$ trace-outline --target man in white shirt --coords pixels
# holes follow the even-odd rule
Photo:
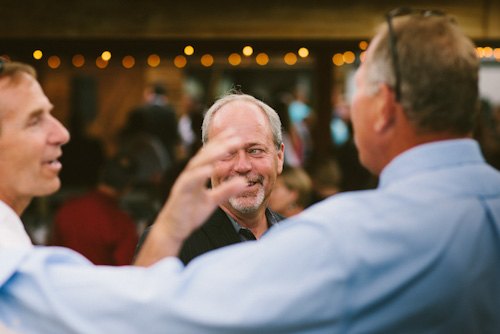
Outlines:
[[[7,204],[0,200],[0,247],[31,247],[32,243],[30,238],[26,231],[22,222],[17,214]]]
[[[52,193],[59,189],[60,185],[58,174],[61,169],[61,165],[57,159],[62,155],[61,146],[69,140],[69,134],[59,121],[51,115],[52,105],[34,78],[35,74],[34,70],[24,64],[11,64],[1,61],[0,82],[0,117],[1,121],[0,142],[0,199],[0,216],[3,218],[0,225],[0,247],[23,247],[30,246],[31,242],[19,218],[33,197],[47,195]]]
[[[149,268],[94,266],[76,253],[62,248],[0,249],[0,322],[17,331],[28,333],[322,333],[467,333],[496,334],[500,332],[500,172],[486,164],[477,142],[471,139],[477,99],[478,62],[472,42],[445,16],[436,12],[405,11],[391,12],[388,23],[373,40],[356,75],[356,90],[352,113],[355,138],[363,164],[381,177],[377,189],[335,195],[270,230],[260,240],[221,248],[198,257],[186,266],[175,256],[190,233],[201,225],[219,203],[251,186],[238,176],[210,190],[205,185],[217,162],[245,146],[238,133],[223,132],[209,141],[202,151],[192,159],[174,186],[136,261]],[[23,89],[10,89],[11,96],[3,93],[5,79],[0,77],[0,100],[27,99],[22,94],[40,95],[41,89],[25,91],[36,82],[27,76],[22,78]],[[50,190],[50,181],[30,190],[37,196]],[[35,157],[37,141],[23,147]],[[0,153],[7,139],[0,132]],[[60,132],[58,143],[68,138]],[[56,167],[52,153],[47,159]],[[392,20],[401,13],[406,17]]]

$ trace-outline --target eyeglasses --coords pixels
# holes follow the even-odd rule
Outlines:
[[[393,59],[395,79],[395,86],[394,88],[396,96],[396,101],[400,103],[401,95],[401,70],[398,56],[396,46],[396,38],[395,36],[392,22],[394,17],[404,16],[411,15],[420,15],[425,17],[430,16],[448,16],[445,12],[438,10],[422,10],[410,8],[398,8],[391,11],[386,14],[386,19],[388,24],[389,32],[389,37],[392,57]],[[455,22],[454,19],[450,18],[452,22]]]

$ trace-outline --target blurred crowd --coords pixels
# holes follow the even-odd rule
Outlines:
[[[24,215],[23,220],[34,242],[40,244],[65,246],[77,250],[96,264],[122,265],[131,263],[139,235],[151,224],[168,196],[173,183],[188,161],[202,146],[201,127],[206,106],[200,99],[191,94],[185,94],[175,109],[168,97],[168,90],[164,83],[155,82],[145,88],[143,101],[131,111],[117,139],[118,149],[112,157],[107,157],[99,140],[87,137],[83,130],[85,126],[77,113],[72,114],[69,126],[72,140],[63,149],[61,181],[64,187],[56,194],[48,198],[35,199]],[[311,107],[307,91],[299,87],[295,91],[277,94],[271,104],[281,118],[285,148],[283,173],[278,176],[269,204],[270,209],[284,216],[289,217],[322,200],[339,192],[375,188],[378,180],[367,171],[359,162],[352,131],[349,103],[341,93],[333,94],[329,138],[331,150],[325,154],[316,154],[312,134],[315,130],[317,117],[315,110]],[[482,101],[474,136],[480,143],[487,161],[500,170],[500,111],[486,101]]]

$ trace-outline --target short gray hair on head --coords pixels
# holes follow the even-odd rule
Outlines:
[[[469,134],[474,127],[478,102],[478,74],[479,64],[473,43],[448,16],[426,16],[412,15],[393,20],[396,39],[396,51],[398,55],[401,74],[401,104],[408,119],[419,132],[440,132],[444,131],[460,135]],[[380,83],[385,83],[394,89],[395,83],[394,66],[390,46],[387,25],[384,24],[378,35],[378,42],[371,50],[372,54],[366,62],[369,91],[374,94],[378,91]]]
[[[259,107],[265,114],[269,122],[272,133],[274,143],[278,151],[282,144],[282,134],[281,121],[276,111],[267,104],[248,94],[236,93],[230,93],[215,102],[208,110],[205,115],[202,126],[202,138],[203,144],[207,143],[209,138],[208,137],[209,128],[212,120],[216,112],[225,105],[234,101],[243,101],[251,103]]]

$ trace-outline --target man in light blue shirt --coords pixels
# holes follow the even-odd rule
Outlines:
[[[182,172],[135,262],[149,268],[94,266],[73,252],[62,248],[0,249],[0,321],[11,330],[30,333],[442,333],[500,333],[500,173],[485,163],[477,143],[471,139],[477,96],[478,63],[473,45],[447,16],[405,10],[390,13],[388,24],[376,35],[356,76],[357,91],[353,100],[352,120],[361,162],[381,179],[377,189],[336,195],[271,229],[259,241],[231,246],[199,256],[186,267],[174,256],[190,232],[200,225],[221,200],[244,190],[249,185],[236,178],[210,191],[204,187],[214,162],[242,147],[237,134],[227,132],[207,144]],[[5,97],[0,73],[0,102]],[[0,132],[0,148],[5,139]]]

